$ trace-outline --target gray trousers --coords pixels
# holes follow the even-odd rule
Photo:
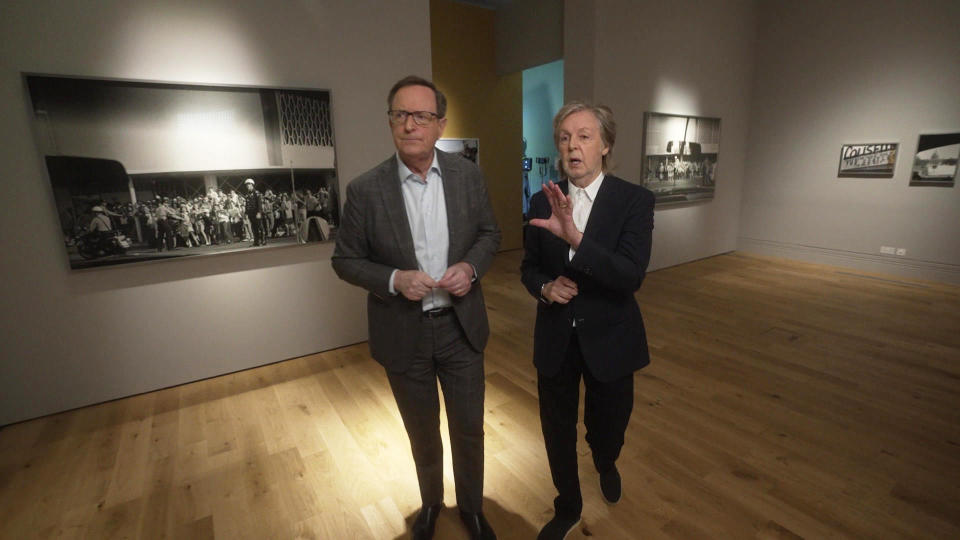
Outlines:
[[[408,435],[416,468],[423,507],[439,504],[443,501],[443,450],[440,432],[440,411],[437,379],[442,388],[447,414],[457,501],[460,512],[480,513],[482,507],[484,452],[483,445],[484,383],[483,354],[471,348],[455,315],[451,312],[436,318],[421,318],[422,336],[416,355],[406,373],[386,372]]]

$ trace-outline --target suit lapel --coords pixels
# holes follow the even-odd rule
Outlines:
[[[452,260],[459,251],[454,247],[458,245],[459,225],[461,221],[461,214],[467,211],[463,197],[463,190],[461,185],[462,173],[455,160],[451,159],[442,151],[436,150],[441,171],[444,200],[447,218],[448,242],[448,267],[458,261]]]
[[[606,175],[603,182],[600,186],[592,206],[583,235],[593,239],[599,239],[600,233],[605,225],[606,218],[609,217],[609,211],[605,211],[609,205],[615,201],[615,196],[613,186],[613,182],[607,181],[613,178],[611,175]]]
[[[382,200],[388,220],[392,227],[396,242],[401,252],[403,260],[408,269],[418,269],[418,265],[410,226],[402,193],[398,170],[397,159],[395,155],[387,164],[378,178]],[[390,234],[386,231],[377,231],[378,234]]]

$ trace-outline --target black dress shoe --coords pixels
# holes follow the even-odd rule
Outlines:
[[[461,519],[468,531],[471,540],[496,540],[496,535],[488,522],[482,513],[468,513],[460,511],[460,515]]]
[[[436,525],[437,519],[443,506],[441,503],[436,505],[421,508],[412,528],[411,536],[412,540],[432,540]]]
[[[611,505],[616,504],[621,499],[622,493],[621,477],[616,467],[614,467],[599,475],[599,481],[602,495],[606,502]]]
[[[564,540],[576,527],[580,523],[581,519],[579,515],[574,517],[555,515],[555,517],[543,527],[537,537],[537,540]]]

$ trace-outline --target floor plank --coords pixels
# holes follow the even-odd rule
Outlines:
[[[649,335],[653,364],[636,375],[635,406],[620,463],[626,491],[620,505],[603,504],[586,443],[579,441],[585,517],[572,538],[933,538],[960,538],[960,288],[779,259],[732,253],[650,273],[638,295]],[[408,441],[383,370],[370,357],[366,343],[5,427],[0,430],[0,538],[298,538],[404,538],[420,503]],[[553,492],[539,425],[535,371],[531,362],[535,302],[519,284],[519,251],[499,254],[483,283],[493,332],[486,353],[486,513],[502,539],[532,538],[551,516]],[[448,452],[445,467],[446,508],[440,516],[437,539],[466,538],[458,519]]]

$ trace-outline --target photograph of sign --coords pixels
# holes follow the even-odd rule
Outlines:
[[[960,132],[920,135],[911,173],[910,186],[940,186],[953,187],[956,178],[958,166],[958,158],[960,158]]]
[[[877,143],[873,144],[842,144],[838,172],[838,177],[863,177],[892,178],[894,175],[899,143]]]

